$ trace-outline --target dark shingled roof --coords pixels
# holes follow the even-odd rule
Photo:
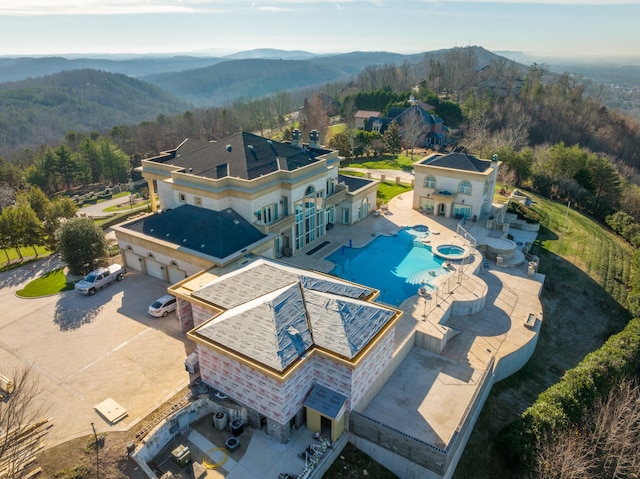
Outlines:
[[[338,177],[338,182],[344,182],[345,185],[348,186],[350,192],[354,192],[373,183],[376,180],[362,178],[339,174]]]
[[[216,211],[189,205],[184,205],[175,209],[168,210],[158,214],[147,216],[138,221],[125,225],[127,229],[217,258],[224,258],[243,249],[266,236],[230,208],[223,211]]]
[[[326,153],[328,150],[309,148],[301,149],[286,143],[270,140],[260,136],[245,132],[241,132],[217,142],[206,142],[198,140],[188,139],[168,155],[157,157],[154,161],[184,168],[185,172],[204,177],[216,179],[228,176],[251,180],[279,170],[292,171],[296,169],[316,162],[317,155]]]
[[[473,156],[460,153],[450,153],[446,155],[437,155],[426,159],[420,164],[431,166],[435,166],[445,168],[462,170],[482,173],[491,167],[491,162],[488,160],[479,159]]]

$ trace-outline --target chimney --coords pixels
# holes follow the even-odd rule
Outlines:
[[[312,129],[310,133],[309,146],[311,148],[318,148],[319,146],[319,133],[316,129]]]
[[[291,145],[300,148],[301,146],[301,135],[300,130],[296,128],[296,129],[293,130],[292,135]]]

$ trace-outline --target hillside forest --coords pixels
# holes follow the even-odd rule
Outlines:
[[[279,140],[290,140],[292,130],[299,127],[305,140],[312,129],[318,130],[325,143],[339,150],[345,164],[362,157],[391,157],[402,148],[413,150],[411,131],[391,128],[383,135],[355,130],[354,114],[359,110],[387,111],[393,106],[407,106],[410,95],[434,107],[433,113],[441,117],[447,126],[450,143],[444,151],[461,151],[484,158],[497,154],[502,164],[500,181],[506,185],[527,189],[579,210],[607,226],[637,248],[640,243],[640,122],[608,107],[577,76],[551,73],[542,65],[523,66],[497,57],[478,69],[477,47],[457,48],[415,64],[368,66],[351,79],[293,91],[281,91],[257,98],[239,99],[224,107],[195,108],[176,114],[166,113],[133,125],[117,122],[108,129],[89,132],[67,131],[63,141],[15,151],[0,160],[0,243],[4,248],[22,245],[37,246],[36,241],[51,245],[51,231],[38,230],[38,219],[43,225],[71,215],[73,207],[68,199],[80,193],[139,179],[134,169],[142,160],[178,146],[184,139],[221,140],[235,132],[250,131]],[[625,284],[616,300],[635,317],[640,316],[640,254],[631,259],[631,284]]]

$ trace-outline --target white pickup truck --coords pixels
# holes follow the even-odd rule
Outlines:
[[[121,265],[117,264],[113,264],[105,268],[99,268],[91,272],[82,280],[75,284],[75,290],[80,293],[87,295],[93,295],[100,289],[116,281],[121,281],[126,273],[126,269]]]

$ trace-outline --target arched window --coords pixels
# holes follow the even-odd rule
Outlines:
[[[471,194],[471,184],[470,182],[465,180],[466,181],[462,181],[459,183],[458,192],[462,194]]]
[[[363,198],[362,203],[360,209],[360,218],[362,219],[366,217],[369,213],[369,201],[367,197]]]
[[[434,176],[429,175],[429,176],[426,177],[424,181],[424,187],[429,188],[435,188],[436,186],[436,180]]]
[[[304,199],[296,201],[295,205],[296,223],[295,227],[296,245],[298,249],[314,241],[317,233],[316,228],[317,221],[316,220],[316,195],[314,186],[310,185],[305,190]]]

